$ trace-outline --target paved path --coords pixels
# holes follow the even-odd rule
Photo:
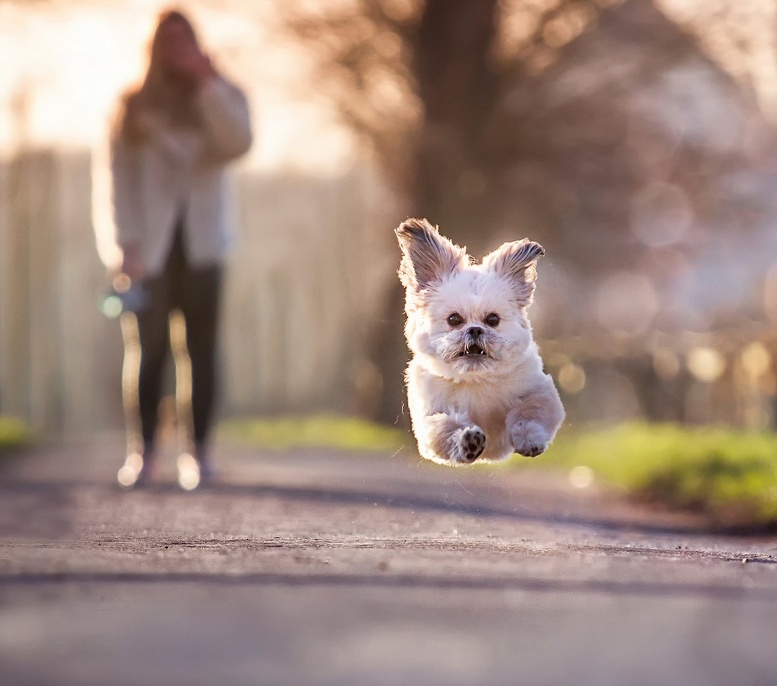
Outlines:
[[[725,538],[699,534],[692,519],[638,509],[592,489],[575,490],[562,479],[533,471],[451,470],[397,456],[357,456],[312,452],[281,455],[221,448],[226,483],[218,488],[187,493],[174,488],[170,471],[163,486],[125,494],[112,484],[121,443],[108,439],[86,445],[51,449],[11,463],[0,472],[0,685],[62,685],[402,684],[684,684],[777,684],[777,539]]]

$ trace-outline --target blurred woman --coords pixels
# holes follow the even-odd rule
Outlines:
[[[143,305],[136,308],[140,357],[137,391],[142,446],[139,453],[132,451],[119,473],[119,481],[126,486],[146,483],[153,472],[158,416],[164,366],[170,347],[168,315],[179,309],[186,323],[186,342],[191,362],[191,410],[194,465],[200,473],[190,485],[213,474],[208,444],[216,392],[216,342],[223,267],[231,242],[225,170],[229,162],[249,151],[252,139],[249,112],[244,93],[221,75],[201,49],[191,23],[180,11],[162,12],[151,42],[148,69],[141,85],[122,96],[110,136],[108,178],[111,202],[111,239],[120,254],[120,274],[145,292]],[[98,246],[107,257],[104,236],[98,236]]]

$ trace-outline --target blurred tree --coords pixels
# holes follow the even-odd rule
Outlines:
[[[749,230],[769,213],[762,206],[770,195],[754,191],[744,198],[742,189],[759,187],[762,181],[734,184],[753,170],[754,140],[765,140],[763,121],[748,91],[720,66],[731,52],[720,48],[720,64],[708,56],[714,38],[736,18],[729,12],[707,12],[694,21],[668,17],[652,0],[346,0],[324,4],[296,0],[283,8],[284,26],[314,58],[316,86],[369,149],[409,215],[424,215],[476,255],[502,241],[528,234],[545,244],[571,291],[558,294],[544,332],[559,336],[591,332],[597,325],[595,310],[599,283],[616,270],[633,270],[644,276],[647,291],[671,296],[671,283],[705,259],[698,236]],[[372,356],[384,383],[380,418],[394,422],[401,406],[404,350],[401,333],[402,294],[396,284],[377,320]],[[663,317],[668,326],[687,326],[686,313],[676,317],[668,304]],[[668,223],[677,223],[677,235],[660,235]]]
[[[386,178],[405,201],[408,214],[421,214],[440,224],[450,236],[477,250],[489,242],[494,214],[493,191],[498,188],[505,163],[499,132],[494,129],[505,119],[498,114],[505,106],[505,97],[517,76],[534,73],[550,63],[561,48],[591,26],[600,10],[620,0],[353,0],[335,3],[310,3],[298,0],[282,8],[283,26],[313,55],[316,87],[328,97],[341,117],[373,153]]]
[[[284,28],[304,44],[314,58],[316,86],[331,100],[340,116],[372,151],[383,174],[405,204],[407,215],[424,216],[443,227],[447,235],[477,253],[493,243],[500,230],[500,199],[505,192],[500,181],[511,161],[503,153],[502,135],[494,128],[509,121],[499,113],[517,75],[531,74],[551,62],[557,51],[587,28],[602,7],[612,4],[612,0],[353,0],[337,3],[306,3],[302,0],[285,5],[282,14]],[[378,414],[381,420],[396,422],[403,398],[402,375],[406,360],[402,331],[402,294],[397,283],[391,290],[373,337],[373,359],[383,381],[383,397]]]

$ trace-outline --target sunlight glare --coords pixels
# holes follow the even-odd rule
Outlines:
[[[120,93],[140,80],[146,65],[146,50],[158,11],[170,4],[161,0],[148,0],[142,3],[120,0],[109,3],[0,3],[0,156],[28,144],[72,149],[91,147],[106,138],[109,119]],[[255,121],[256,143],[241,164],[254,168],[328,175],[349,168],[357,151],[354,137],[322,100],[315,100],[299,84],[308,83],[310,64],[304,52],[270,33],[276,11],[270,3],[258,5],[237,0],[215,7],[199,2],[187,7],[204,45],[218,67],[246,91]]]

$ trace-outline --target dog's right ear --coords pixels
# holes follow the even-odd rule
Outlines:
[[[537,276],[536,263],[539,257],[545,254],[544,248],[537,243],[526,239],[505,243],[497,249],[485,256],[482,263],[485,268],[505,277],[510,281],[513,287],[516,300],[520,307],[527,307],[531,304],[535,289],[535,284]]]
[[[467,263],[466,250],[456,245],[442,235],[425,219],[412,218],[405,221],[395,230],[402,253],[402,259],[399,270],[399,279],[405,287],[417,291],[427,288],[431,284],[442,280]]]

